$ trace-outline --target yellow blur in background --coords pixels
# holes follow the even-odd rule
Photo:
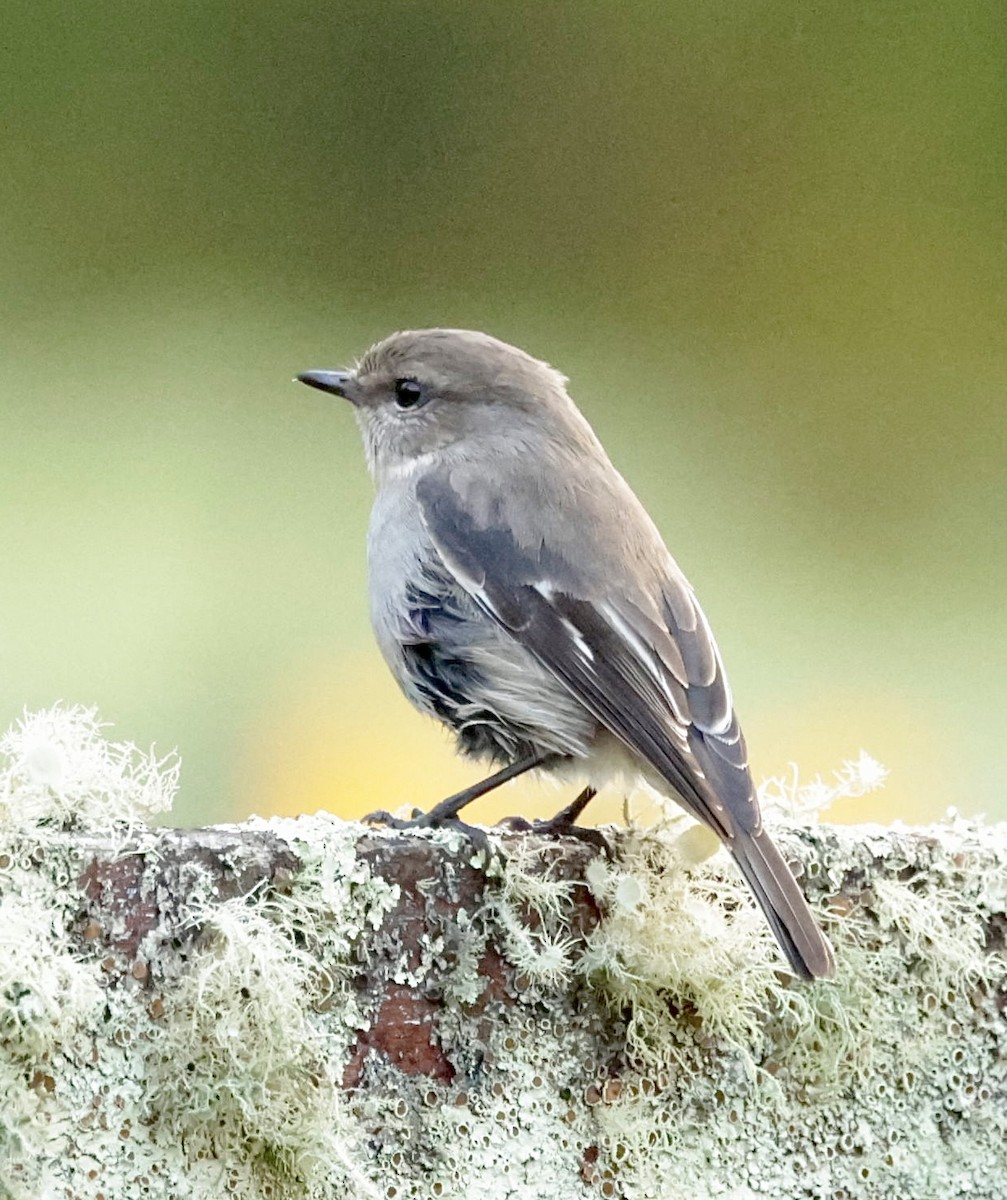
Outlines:
[[[1007,817],[1007,606],[1007,415],[1007,291],[1005,27],[1001,4],[764,4],[482,5],[445,0],[273,5],[262,0],[235,11],[192,3],[75,10],[12,2],[4,12],[0,428],[0,725],[57,699],[96,705],[121,737],[182,752],[178,824],[328,808],[343,814],[432,803],[481,774],[398,695],[370,639],[363,544],[371,492],[352,418],[337,402],[289,382],[298,369],[343,365],[391,329],[439,324],[484,328],[554,363],[696,587],[723,649],[758,775],[829,773],[864,749],[891,769],[886,790],[836,805],[833,820],[930,820],[949,807]],[[476,816],[546,815],[570,798],[550,787],[518,783],[480,803]],[[621,796],[595,801],[594,820],[619,819]]]
[[[490,772],[456,756],[449,734],[434,722],[416,715],[403,698],[374,653],[322,665],[316,676],[301,675],[285,705],[279,729],[268,715],[259,729],[251,729],[240,787],[245,803],[254,811],[300,812],[323,809],[358,818],[377,808],[426,808]],[[869,701],[862,696],[837,694],[827,698],[813,715],[791,707],[769,708],[747,723],[757,781],[782,775],[787,783],[808,784],[817,777],[831,785],[845,762],[857,759],[862,745],[879,740],[873,731],[884,726],[885,767],[892,773],[882,790],[838,799],[828,808],[827,819],[845,821],[929,820],[941,816],[957,797],[954,790],[955,760],[941,753],[942,731],[935,725],[928,730],[910,702],[900,711],[896,696]],[[520,779],[489,794],[466,810],[467,819],[491,823],[505,816],[548,817],[573,798],[574,790],[539,777]],[[624,797],[615,791],[602,792],[585,813],[586,824],[623,821]],[[654,819],[659,813],[645,798],[635,794],[631,810],[642,820]]]

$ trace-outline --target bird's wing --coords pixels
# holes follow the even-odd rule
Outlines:
[[[428,534],[449,571],[484,610],[553,673],[599,721],[662,776],[688,809],[730,843],[738,832],[757,833],[760,822],[744,744],[718,652],[707,623],[685,578],[673,563],[655,575],[654,588],[627,585],[625,570],[602,585],[588,583],[572,552],[563,553],[541,539],[518,542],[503,506],[458,490],[447,471],[431,471],[417,481],[417,501]]]

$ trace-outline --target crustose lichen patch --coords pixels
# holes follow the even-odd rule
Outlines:
[[[456,832],[374,830],[322,815],[185,832],[147,827],[176,787],[175,761],[106,741],[93,712],[61,708],[24,717],[0,742],[0,1200],[262,1197],[309,1200],[355,1197],[619,1198],[780,1197],[790,1200],[945,1195],[999,1196],[1007,1164],[1007,1077],[1004,1018],[1007,1001],[1007,831],[953,818],[927,831],[811,826],[778,817],[774,831],[837,948],[836,982],[803,985],[790,977],[732,865],[679,823],[648,831],[611,831],[612,859],[582,844],[490,830],[488,860]]]

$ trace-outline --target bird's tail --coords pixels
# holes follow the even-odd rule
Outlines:
[[[795,973],[804,979],[829,978],[835,974],[835,960],[831,945],[820,929],[788,865],[766,832],[761,830],[754,835],[739,832],[731,845],[732,854],[764,913],[781,948]]]

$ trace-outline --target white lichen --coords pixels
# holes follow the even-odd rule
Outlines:
[[[170,810],[177,788],[180,765],[174,753],[159,757],[153,748],[145,753],[129,742],[107,742],[95,709],[57,704],[52,709],[25,713],[0,739],[0,827],[18,829],[30,825],[108,832],[117,824],[129,826]]]
[[[952,818],[928,831],[797,827],[770,813],[784,853],[803,864],[802,883],[838,948],[836,982],[805,986],[790,975],[732,863],[686,820],[614,835],[612,860],[511,833],[489,836],[497,852],[487,863],[454,832],[378,833],[322,815],[201,832],[202,841],[146,828],[143,818],[171,798],[177,767],[104,740],[93,711],[62,709],[27,717],[0,742],[0,1200],[107,1196],[109,1200],[342,1200],[594,1198],[845,1200],[940,1195],[999,1196],[1007,1166],[1007,1042],[1001,1005],[1007,992],[1007,830]],[[835,790],[864,787],[881,776],[861,758],[829,784],[779,785],[802,812]],[[372,863],[394,864],[403,836],[420,849],[400,887]],[[401,1004],[401,1027],[387,1027],[387,996]]]
[[[799,987],[765,971],[767,955],[750,930],[733,927],[740,908],[717,939],[742,957],[707,976],[702,929],[710,914],[696,915],[698,878],[665,880],[664,901],[634,929],[617,904],[588,945],[586,959],[603,991],[629,1013],[628,1045],[634,1056],[615,1103],[598,1108],[610,1152],[620,1151],[623,1195],[695,1196],[698,1177],[708,1195],[801,1197],[996,1194],[990,1181],[1006,1168],[1004,1110],[989,1102],[1007,1086],[1002,1058],[985,1039],[1007,985],[1007,968],[1002,949],[990,949],[984,895],[998,892],[1007,874],[1005,831],[978,834],[974,826],[934,828],[930,839],[907,836],[901,860],[898,838],[878,830],[878,839],[847,834],[835,861],[860,882],[826,898],[838,951],[839,975],[834,983]],[[699,951],[695,969],[682,972],[665,938],[680,946],[691,916]],[[711,863],[701,873],[734,910],[733,884]],[[602,902],[613,898],[617,869],[606,886],[595,884]],[[870,846],[880,851],[883,836],[884,862],[874,863]],[[657,878],[677,872],[667,859]],[[629,869],[647,870],[633,857]],[[971,865],[986,858],[987,870]]]
[[[815,774],[810,780],[802,781],[797,763],[791,763],[789,775],[773,776],[763,781],[758,788],[759,801],[764,811],[771,815],[783,815],[796,820],[806,820],[824,812],[838,800],[857,798],[883,788],[889,774],[888,769],[861,748],[856,759],[844,760],[840,768],[833,771],[831,781]]]
[[[94,971],[69,950],[67,928],[72,906],[48,903],[35,887],[17,887],[24,868],[11,863],[8,854],[0,854],[0,1002],[0,1163],[7,1154],[39,1155],[47,1139],[45,1125],[37,1119],[47,1089],[53,1088],[67,1058],[77,1052],[82,1034],[96,1023],[103,1001],[103,991]]]
[[[309,1193],[313,1179],[330,1177],[342,1166],[347,1187],[358,1190],[367,1183],[353,1162],[356,1133],[346,1116],[336,1068],[345,1049],[345,1036],[332,1046],[332,1037],[314,1016],[331,1001],[332,983],[314,955],[294,945],[290,929],[276,923],[255,905],[240,897],[200,914],[197,946],[175,978],[164,979],[158,1033],[145,1058],[146,1112],[156,1141],[173,1143],[180,1138],[189,1157],[250,1166],[259,1190],[271,1180],[277,1188]]]
[[[550,990],[566,985],[573,975],[576,940],[569,935],[568,922],[573,906],[575,881],[558,874],[558,856],[543,855],[542,847],[532,842],[515,840],[509,843],[505,867],[496,874],[491,910],[499,928],[499,934],[509,959],[528,982]]]

